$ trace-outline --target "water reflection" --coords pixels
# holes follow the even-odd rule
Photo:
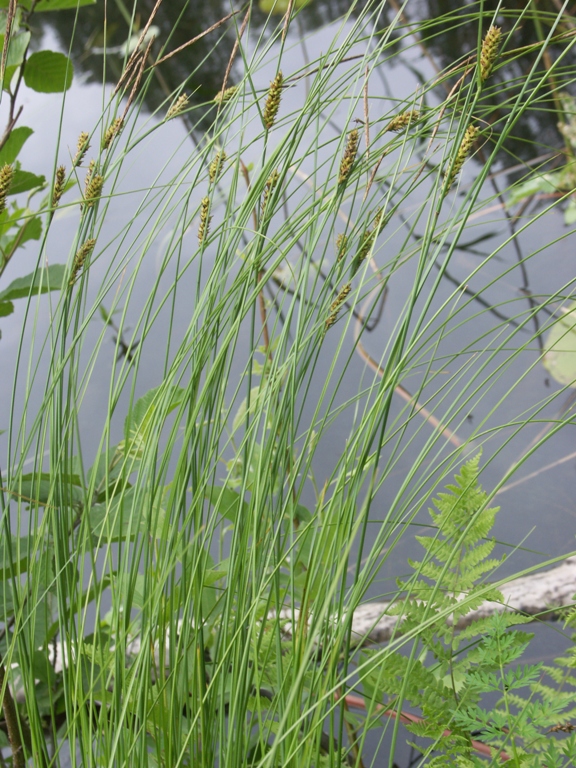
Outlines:
[[[379,26],[382,30],[400,12],[405,23],[418,22],[418,36],[407,40],[420,46],[422,54],[422,81],[431,62],[437,70],[448,69],[476,50],[478,30],[470,15],[478,10],[455,0],[417,0],[402,10],[395,1],[381,4]],[[184,81],[194,104],[209,103],[220,89],[236,36],[236,30],[241,18],[239,14],[236,19],[202,38],[189,48],[165,62],[157,71],[145,98],[148,110],[155,110]],[[536,23],[525,2],[512,2],[497,20],[502,26],[506,42],[504,63],[494,75],[482,119],[496,126],[507,110],[506,104],[517,96],[529,67],[536,65],[544,72],[552,61],[546,57],[536,64],[540,49],[536,47],[531,55],[515,56],[512,51],[532,45],[548,35],[558,12],[554,0],[539,4],[540,21]],[[63,50],[68,50],[72,38],[72,54],[77,72],[82,72],[88,82],[102,82],[104,58],[93,49],[119,46],[127,40],[129,18],[122,13],[118,4],[96,4],[81,9],[79,13],[63,12],[43,15],[42,20],[57,36]],[[230,4],[224,0],[205,2],[163,2],[153,22],[160,28],[157,53],[161,44],[171,51],[198,35],[230,12]],[[542,154],[542,145],[553,148],[561,146],[554,101],[541,101],[541,110],[531,112],[530,118],[518,120],[515,130],[515,139],[508,142],[500,159],[507,167]],[[352,19],[357,18],[366,10],[366,2],[357,3],[351,10],[349,0],[314,0],[298,14],[290,30],[293,36],[303,36],[349,13]],[[269,35],[281,19],[262,13],[254,3],[249,34],[254,38]],[[550,48],[550,57],[563,56],[561,70],[568,73],[576,63],[574,52],[567,50],[568,44],[563,41]],[[123,59],[120,54],[107,55],[104,77],[111,84],[117,83],[122,70]],[[144,25],[155,3],[151,0],[142,0],[133,25],[137,30]],[[498,5],[496,0],[487,0],[484,5],[487,26],[492,21]],[[556,30],[557,34],[573,34],[574,28],[568,15]],[[457,73],[439,89],[439,97],[443,98],[443,88],[450,88],[457,79]],[[402,65],[402,51],[398,57],[387,62],[387,67]],[[238,69],[232,69],[230,83],[238,79]],[[525,11],[521,23],[517,23],[518,11]],[[493,141],[497,141],[497,127],[494,127]]]

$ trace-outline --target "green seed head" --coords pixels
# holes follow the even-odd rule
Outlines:
[[[498,56],[501,39],[501,28],[492,25],[489,29],[484,38],[482,45],[480,59],[480,76],[482,83],[490,76],[495,62]]]
[[[78,138],[77,147],[77,151],[74,157],[73,162],[73,167],[80,166],[90,146],[89,141],[89,134],[86,132],[82,132]]]
[[[6,198],[13,179],[14,173],[13,165],[5,164],[0,170],[0,214],[6,209]]]
[[[207,236],[209,231],[210,222],[213,217],[209,215],[210,207],[210,197],[204,197],[201,202],[200,215],[200,221],[198,233],[198,241],[201,245]]]
[[[278,72],[275,78],[271,83],[266,100],[263,113],[263,122],[266,130],[270,130],[275,122],[280,104],[283,79],[282,72]]]
[[[186,108],[189,101],[189,97],[185,94],[181,94],[172,104],[168,110],[166,114],[166,120],[169,120],[177,116],[183,112]]]
[[[357,129],[353,129],[348,134],[346,147],[341,162],[339,171],[338,182],[339,185],[344,184],[350,175],[356,157],[359,144],[359,134]]]
[[[391,131],[398,132],[417,122],[420,117],[419,111],[415,110],[406,111],[398,115],[391,120],[386,129],[386,132]]]
[[[56,170],[56,174],[53,191],[52,200],[52,208],[56,208],[64,191],[65,182],[66,174],[66,170],[64,165],[60,165]]]
[[[102,143],[102,149],[107,150],[110,146],[115,137],[119,134],[123,126],[123,118],[116,118],[109,127],[106,131]]]

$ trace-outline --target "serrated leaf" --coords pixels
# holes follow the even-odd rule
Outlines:
[[[33,53],[26,63],[24,70],[24,80],[27,86],[33,90],[43,93],[58,93],[68,90],[72,84],[73,74],[73,66],[71,60],[62,53],[46,50]]]
[[[66,265],[56,264],[45,268],[40,268],[36,272],[14,280],[6,289],[0,292],[0,302],[7,302],[22,298],[26,298],[30,295],[46,293],[50,291],[59,290],[66,282]]]

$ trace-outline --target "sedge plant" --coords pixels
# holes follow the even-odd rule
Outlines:
[[[501,254],[566,202],[556,198],[505,228],[461,280],[449,281],[460,250],[486,209],[504,226],[507,189],[493,184],[503,156],[531,174],[509,147],[532,115],[573,87],[573,42],[565,7],[543,12],[535,3],[514,11],[480,2],[412,23],[408,3],[352,2],[308,61],[293,65],[301,3],[275,4],[265,21],[253,2],[225,10],[213,29],[214,49],[233,41],[220,90],[201,102],[180,82],[150,114],[145,99],[169,58],[185,55],[174,47],[169,29],[155,41],[147,35],[156,15],[138,1],[124,15],[135,48],[126,51],[115,89],[104,88],[100,124],[86,126],[71,151],[71,175],[62,172],[63,141],[56,144],[51,192],[35,214],[38,270],[4,296],[26,300],[3,427],[0,693],[4,715],[4,756],[15,766],[195,766],[227,768],[392,764],[403,740],[402,708],[418,707],[422,719],[411,729],[426,739],[421,764],[523,764],[570,764],[575,750],[569,730],[541,731],[567,722],[575,697],[568,693],[559,708],[535,667],[510,671],[525,649],[527,636],[509,628],[523,617],[495,617],[458,634],[455,619],[500,592],[489,583],[502,558],[492,558],[493,495],[542,446],[557,437],[572,418],[570,408],[559,410],[556,390],[526,403],[515,396],[524,379],[539,370],[543,334],[574,287],[572,279],[532,301],[488,299],[519,265],[502,261]],[[430,70],[405,93],[387,92],[380,78],[403,57],[426,51],[438,35],[472,27],[476,45],[460,58]],[[354,611],[378,594],[403,620],[392,642],[372,649],[353,630]],[[427,554],[403,580],[381,579],[391,563],[400,577],[397,552],[410,541],[436,489],[456,474],[455,484],[437,502],[432,535],[418,538]],[[480,487],[481,462],[491,469],[519,441],[524,451],[485,494]],[[167,147],[165,166],[136,190],[131,185],[131,168]],[[56,206],[75,219],[73,238],[63,244]],[[572,656],[552,669],[552,682],[569,687]],[[64,252],[48,296],[38,274]],[[537,17],[540,34],[530,45],[518,45],[517,34]],[[184,145],[172,154],[165,132],[182,121]],[[353,692],[363,695],[365,715],[350,712]],[[10,227],[22,227],[32,214],[13,210]],[[483,416],[470,431],[466,417],[472,407]],[[490,711],[482,696],[496,691],[500,697]],[[9,3],[23,20],[30,5]],[[13,181],[4,167],[4,203]],[[516,67],[502,88],[501,74],[510,63]]]

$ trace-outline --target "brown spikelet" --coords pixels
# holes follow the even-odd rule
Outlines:
[[[483,83],[490,75],[498,55],[501,39],[501,28],[491,25],[484,38],[482,45],[480,59],[480,78]]]
[[[120,117],[115,119],[105,132],[102,142],[102,150],[107,150],[110,146],[115,137],[119,134],[122,129],[123,125],[123,119],[124,118]]]
[[[378,208],[374,215],[372,227],[367,227],[364,231],[360,239],[359,248],[352,261],[351,268],[351,278],[355,275],[359,269],[362,263],[368,256],[378,235],[386,223],[386,219],[382,208]]]
[[[419,120],[420,116],[420,112],[416,110],[410,110],[402,113],[393,118],[387,126],[384,132],[399,132]]]
[[[346,283],[340,291],[336,299],[332,303],[330,307],[330,313],[325,322],[325,326],[324,333],[336,322],[339,310],[349,294],[351,290],[351,283]]]
[[[72,268],[72,273],[69,281],[69,285],[72,286],[76,280],[78,274],[82,269],[87,258],[93,250],[96,242],[95,238],[87,239],[77,252],[75,256]]]
[[[277,185],[279,178],[279,172],[276,170],[274,170],[266,182],[264,190],[263,195],[261,206],[261,216],[263,217],[267,207],[270,198],[274,190]]]
[[[5,164],[0,170],[0,214],[6,209],[6,198],[14,176],[14,170],[12,165],[8,164]]]
[[[53,190],[52,200],[51,204],[52,208],[56,208],[64,191],[66,174],[66,170],[64,165],[61,165],[57,168]]]
[[[348,236],[342,233],[337,235],[336,242],[337,261],[340,262],[345,257],[348,247]]]
[[[95,160],[91,159],[86,173],[85,180],[85,197],[89,186],[96,164]]]
[[[281,97],[281,92],[283,80],[283,76],[280,70],[271,83],[267,95],[263,113],[263,122],[266,130],[270,130],[274,124],[279,109]]]
[[[90,146],[89,141],[89,134],[86,132],[82,132],[78,138],[77,147],[77,151],[74,157],[72,165],[74,169],[81,164]]]
[[[232,86],[220,91],[214,96],[214,102],[218,104],[224,103],[230,100],[235,94],[238,90],[238,86]]]
[[[452,166],[445,173],[445,177],[441,195],[446,195],[453,183],[456,177],[460,171],[467,157],[470,153],[472,149],[479,132],[479,128],[471,123],[467,128]]]
[[[209,174],[210,182],[213,183],[216,181],[223,169],[227,156],[225,152],[222,150],[217,152],[214,158],[211,162],[209,168]]]
[[[340,165],[338,180],[339,185],[344,184],[348,178],[351,172],[357,153],[359,142],[359,134],[357,129],[354,129],[349,132],[345,149]]]
[[[213,217],[209,215],[210,207],[210,197],[204,197],[201,202],[200,217],[200,221],[198,233],[198,241],[200,245],[208,235],[210,222]]]
[[[189,96],[186,94],[181,94],[172,104],[168,110],[166,114],[166,120],[169,120],[177,116],[183,112],[186,108],[188,104],[189,100]]]
[[[101,174],[91,174],[87,178],[87,182],[85,190],[84,201],[83,205],[87,208],[93,207],[100,197],[101,196],[104,178]]]

